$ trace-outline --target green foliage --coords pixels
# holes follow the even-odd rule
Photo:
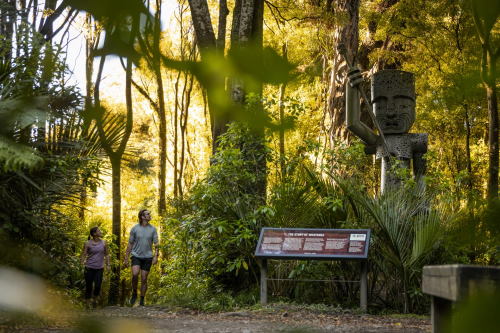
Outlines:
[[[500,244],[499,225],[499,218],[500,207],[497,201],[488,203],[483,200],[477,200],[472,202],[458,213],[455,221],[447,226],[447,233],[445,238],[443,258],[449,262],[466,264],[489,265],[498,265],[500,262],[500,249],[498,244]]]
[[[480,35],[486,36],[490,33],[497,21],[500,15],[500,5],[498,1],[490,0],[465,0],[464,3],[471,8],[473,12],[478,18],[480,22],[478,27]]]
[[[194,74],[215,107],[215,116],[237,121],[221,139],[205,179],[197,184],[185,198],[171,204],[169,217],[162,221],[164,260],[161,272],[152,272],[149,282],[160,286],[156,301],[187,305],[212,311],[255,303],[258,270],[253,253],[261,226],[327,228],[372,227],[373,233],[370,301],[378,306],[423,311],[425,302],[419,287],[420,268],[427,263],[456,262],[493,265],[499,263],[498,207],[481,201],[486,170],[486,103],[479,73],[481,37],[488,36],[493,46],[498,40],[498,1],[423,0],[375,1],[361,2],[361,57],[368,52],[369,66],[383,63],[416,73],[417,120],[413,131],[430,133],[427,188],[437,192],[439,206],[430,205],[430,199],[410,191],[413,183],[407,169],[397,169],[407,185],[402,191],[377,196],[380,170],[376,162],[364,154],[363,145],[354,139],[349,143],[331,138],[325,82],[340,79],[329,74],[334,65],[331,32],[349,19],[345,13],[331,13],[330,2],[302,3],[284,7],[268,7],[276,16],[277,29],[266,29],[266,43],[275,47],[243,47],[228,53],[205,52],[203,61],[177,61],[165,52],[159,56],[164,67]],[[97,189],[102,163],[94,157],[106,145],[115,150],[125,133],[124,120],[109,109],[80,111],[81,98],[76,88],[65,86],[67,70],[58,56],[62,51],[46,43],[13,8],[1,14],[14,13],[20,21],[15,41],[2,36],[2,46],[14,45],[15,57],[0,53],[0,215],[2,236],[6,248],[15,248],[1,262],[45,275],[58,284],[73,287],[82,283],[76,258],[86,230],[79,219],[80,196],[87,188]],[[143,64],[142,44],[132,35],[132,24],[140,21],[140,40],[153,39],[153,16],[142,0],[115,1],[67,0],[69,7],[90,13],[105,30],[103,45],[92,56],[116,55],[132,59],[137,66]],[[358,288],[346,283],[315,285],[283,282],[269,285],[273,292],[288,299],[356,303]],[[294,261],[275,263],[270,273],[275,277],[317,279],[328,278],[333,270],[344,280],[356,280],[359,267],[344,263],[310,263]],[[265,94],[277,88],[271,85],[286,83],[286,97],[280,102],[277,96],[246,95],[247,105],[233,104],[224,84],[226,76],[242,82],[249,91],[257,91],[266,83]],[[262,126],[286,130],[284,157],[268,148]],[[153,159],[141,157],[136,166],[151,175]],[[130,181],[127,185],[143,182],[141,192],[150,192],[151,178]],[[290,64],[274,50],[287,43]],[[449,211],[460,211],[456,220],[443,217]],[[281,102],[286,114],[281,120],[277,111]],[[240,299],[233,293],[246,288]],[[155,202],[151,193],[143,202]],[[277,167],[285,161],[284,175]],[[289,75],[295,66],[300,75]],[[148,130],[142,141],[152,139]],[[286,20],[281,14],[301,20]],[[53,276],[53,267],[62,268]],[[474,24],[474,13],[481,24]],[[81,126],[93,121],[92,127]],[[277,134],[267,130],[268,137]]]
[[[148,27],[147,22],[154,19],[146,7],[143,1],[139,0],[132,0],[118,1],[114,0],[105,2],[93,0],[92,1],[82,0],[67,0],[66,3],[74,9],[87,12],[94,16],[95,19],[103,24],[106,33],[103,45],[94,52],[93,56],[117,55],[121,57],[129,58],[137,64],[139,63],[141,56],[135,49],[134,45],[135,39],[131,41],[132,27],[132,20],[139,21],[142,15],[142,30],[146,37],[151,35],[152,31]]]
[[[206,179],[195,186],[189,198],[184,202],[177,203],[177,212],[173,212],[174,219],[167,220],[168,229],[172,232],[168,246],[165,251],[174,260],[166,266],[170,272],[168,280],[172,283],[178,273],[184,277],[177,280],[175,292],[169,289],[161,294],[167,299],[171,299],[181,291],[185,295],[199,294],[203,300],[204,294],[199,290],[206,290],[210,286],[222,284],[235,290],[247,287],[257,281],[255,260],[253,254],[264,212],[259,208],[263,203],[262,194],[258,189],[266,173],[258,166],[262,161],[262,142],[251,130],[242,124],[234,123],[221,138],[218,151],[213,157]]]
[[[81,264],[76,256],[80,250],[82,234],[86,234],[85,226],[80,219],[81,209],[80,205],[82,192],[86,187],[97,188],[100,163],[88,149],[89,144],[85,139],[81,116],[81,96],[75,87],[67,85],[67,67],[61,59],[61,49],[52,46],[28,24],[25,13],[12,8],[9,20],[16,28],[16,39],[9,40],[12,36],[1,36],[6,44],[0,55],[0,200],[0,236],[2,240],[2,256],[0,264],[18,268],[41,275],[53,284],[71,289],[82,286]]]
[[[396,299],[390,300],[394,302],[402,296],[402,309],[405,313],[416,309],[411,301],[412,296],[419,296],[418,289],[420,284],[421,270],[424,265],[431,263],[432,253],[438,249],[439,244],[443,238],[446,226],[452,219],[452,215],[432,206],[429,194],[422,193],[411,186],[403,186],[397,190],[389,191],[375,198],[368,196],[365,191],[360,191],[348,181],[336,178],[339,185],[349,199],[358,220],[365,226],[373,229],[373,242],[371,246],[372,259],[384,275],[385,287],[389,292],[396,292]],[[390,278],[397,275],[399,279]],[[388,281],[392,281],[392,286]]]
[[[267,116],[260,108],[254,112],[248,112],[248,105],[242,105],[234,102],[226,91],[225,86],[219,84],[229,77],[245,86],[248,93],[257,93],[262,84],[277,84],[286,82],[292,79],[290,73],[294,66],[278,55],[276,51],[268,47],[260,48],[253,45],[230,52],[227,56],[222,56],[214,50],[209,51],[202,62],[179,61],[163,56],[162,61],[165,67],[172,69],[191,72],[205,89],[207,89],[207,94],[212,97],[213,109],[215,115],[226,119],[239,121],[256,128],[273,127]]]
[[[35,169],[39,167],[43,164],[43,160],[35,151],[28,147],[23,145],[18,144],[14,142],[0,138],[0,163],[2,166],[4,172],[15,171],[25,169]]]

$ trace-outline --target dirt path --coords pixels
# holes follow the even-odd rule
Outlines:
[[[152,306],[130,308],[124,307],[107,307],[84,314],[80,319],[79,329],[71,329],[67,327],[37,329],[25,327],[7,331],[20,333],[37,332],[88,332],[133,333],[145,332],[158,333],[183,332],[192,333],[225,332],[244,333],[263,332],[303,333],[322,332],[357,333],[407,332],[412,333],[431,332],[429,318],[382,316],[356,314],[349,311],[327,312],[319,312],[288,307],[272,307],[256,310],[249,310],[238,312],[216,313],[207,314],[183,309],[174,310],[168,307]]]

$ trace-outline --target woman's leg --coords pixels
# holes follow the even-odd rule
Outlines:
[[[85,267],[84,275],[86,288],[85,289],[85,299],[88,307],[90,304],[92,293],[92,285],[94,281],[94,275],[92,271],[92,269]]]
[[[103,269],[97,269],[95,270],[94,283],[94,293],[93,291],[94,299],[94,305],[98,304],[97,303],[97,298],[99,297],[101,289],[103,277]]]

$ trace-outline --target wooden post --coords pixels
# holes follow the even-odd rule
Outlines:
[[[360,307],[363,312],[367,312],[367,293],[368,295],[367,288],[367,277],[368,265],[366,260],[362,260],[361,262],[360,291]]]
[[[260,273],[261,271],[260,278],[260,300],[262,305],[266,305],[267,303],[267,259],[261,259],[260,262]]]

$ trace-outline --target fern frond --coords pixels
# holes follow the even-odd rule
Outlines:
[[[29,147],[17,143],[3,137],[0,137],[0,166],[4,172],[15,172],[22,169],[26,169],[33,170],[42,166],[43,164],[43,159],[36,151]]]

